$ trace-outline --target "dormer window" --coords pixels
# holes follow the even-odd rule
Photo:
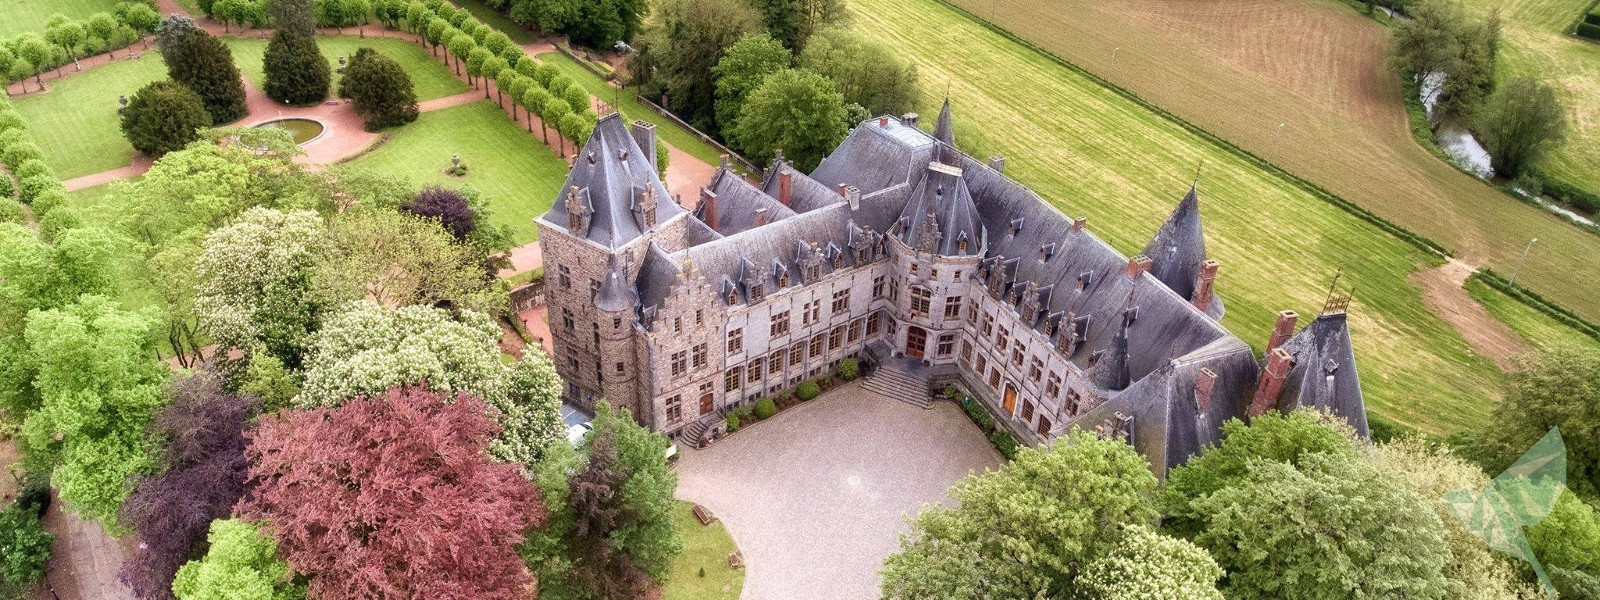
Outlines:
[[[1009,227],[1009,235],[1015,236],[1021,232],[1023,224],[1023,220],[1019,218],[1011,221]]]
[[[1093,271],[1085,271],[1087,272],[1080,273],[1077,279],[1077,287],[1078,291],[1082,291],[1093,283]]]
[[[738,295],[736,291],[730,290],[727,296],[727,305],[734,305],[738,303]]]
[[[643,224],[645,229],[649,229],[654,227],[656,220],[656,208],[653,203],[652,204],[644,208],[642,212]]]
[[[778,288],[785,288],[789,286],[789,275],[786,271],[781,273],[778,280]]]
[[[1087,362],[1087,366],[1092,368],[1097,364],[1103,354],[1104,350],[1095,350],[1089,358]]]
[[[1054,243],[1041,246],[1039,255],[1041,261],[1047,261],[1052,258],[1055,247]]]
[[[764,298],[764,288],[763,284],[759,282],[755,282],[748,286],[748,294],[751,302],[757,302]]]
[[[807,268],[807,273],[806,277],[809,282],[814,282],[820,279],[820,265],[812,265]],[[835,257],[835,266],[837,269],[838,261],[838,254]]]
[[[957,241],[957,252],[961,254],[965,254],[968,250],[968,241],[963,237]]]

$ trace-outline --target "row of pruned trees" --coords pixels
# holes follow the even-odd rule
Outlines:
[[[42,74],[70,62],[75,63],[82,57],[109,52],[130,46],[144,36],[154,32],[160,20],[153,1],[123,0],[110,12],[99,12],[79,21],[60,14],[51,16],[43,32],[26,32],[9,39],[0,40],[0,79],[8,83],[33,77],[39,87],[43,88]]]

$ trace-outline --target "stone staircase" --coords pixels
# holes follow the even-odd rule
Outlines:
[[[700,443],[702,435],[716,422],[724,418],[720,411],[709,415],[708,415],[692,423],[684,429],[678,442],[693,449],[701,449]]]
[[[912,363],[904,364],[898,359],[883,362],[870,376],[863,380],[862,387],[867,390],[925,409],[931,408],[933,402],[928,392],[929,382],[919,365]]]

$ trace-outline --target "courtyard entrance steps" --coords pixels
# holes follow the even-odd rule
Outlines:
[[[722,413],[718,411],[695,421],[689,425],[684,429],[679,441],[683,444],[695,449],[702,448],[701,442],[703,434],[715,423],[723,419]]]
[[[924,409],[931,409],[933,401],[929,394],[929,382],[925,369],[918,364],[902,359],[889,359],[879,365],[872,374],[863,381],[862,388]]]

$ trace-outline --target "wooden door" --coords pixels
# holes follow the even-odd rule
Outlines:
[[[908,328],[905,352],[907,356],[920,359],[924,357],[927,332],[919,327],[913,326]]]
[[[1008,382],[1005,386],[1003,408],[1007,415],[1014,415],[1017,398],[1017,391],[1015,387]]]
[[[700,409],[699,414],[704,415],[712,413],[714,410],[712,393],[705,393],[700,399]]]

